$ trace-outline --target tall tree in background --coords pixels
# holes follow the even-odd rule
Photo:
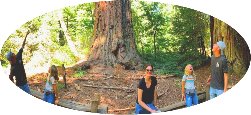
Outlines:
[[[67,41],[67,45],[68,45],[72,53],[77,57],[78,57],[78,55],[74,42],[72,41],[70,36],[67,30],[67,26],[64,21],[63,15],[63,11],[61,10],[58,11],[59,26],[61,30],[61,32],[62,30]]]
[[[211,37],[212,38],[214,39],[210,40],[214,43],[215,43],[220,40],[225,42],[226,46],[225,50],[224,48],[224,53],[226,56],[229,62],[232,72],[234,72],[239,75],[241,75],[238,77],[242,77],[246,72],[250,64],[250,60],[251,58],[250,54],[250,50],[247,44],[242,36],[235,30],[230,26],[223,22],[218,19],[214,18],[212,22],[210,23],[214,23],[213,26],[212,30],[211,30],[213,33]]]
[[[105,1],[97,2],[95,5],[95,9],[94,14],[95,18],[94,25],[93,39],[88,61],[93,62],[92,64],[102,64],[110,66],[112,66],[118,63],[124,65],[132,67],[136,67],[141,64],[139,63],[141,62],[139,57],[136,52],[136,47],[134,35],[133,31],[131,11],[130,2],[129,0],[117,0],[113,1]]]
[[[203,63],[201,59],[206,59],[206,44],[204,43],[208,43],[209,39],[209,16],[203,13],[188,8],[177,6],[174,7],[176,11],[172,21],[173,26],[172,31],[172,32],[178,39],[178,43],[180,46],[178,50],[179,54],[184,54],[181,59],[180,61],[182,64],[185,59],[188,63],[194,62],[195,63],[191,63],[195,66],[200,65]]]
[[[148,31],[148,35],[152,36],[153,41],[154,57],[156,61],[157,52],[159,52],[160,42],[159,42],[161,37],[163,38],[163,31],[167,28],[163,28],[163,27],[165,24],[165,18],[160,10],[161,6],[161,4],[154,2],[150,4],[144,3],[146,2],[142,2],[140,3],[144,6],[143,8],[145,12],[144,14],[143,14],[149,22],[149,23],[146,28]]]

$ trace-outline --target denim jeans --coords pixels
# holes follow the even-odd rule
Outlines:
[[[31,94],[30,89],[28,84],[26,84],[22,86],[17,86],[24,91],[29,94]]]
[[[193,105],[197,105],[198,103],[198,98],[196,90],[193,94],[186,94],[186,106],[189,107]]]
[[[212,99],[220,95],[225,91],[223,90],[221,90],[210,87],[210,92],[209,90],[210,98],[211,99]]]
[[[150,114],[150,112],[142,107],[138,104],[136,102],[135,113],[136,114]],[[160,112],[154,105],[155,104],[149,103],[151,104],[145,104],[152,109],[157,111]]]
[[[49,103],[54,104],[55,100],[55,94],[53,93],[49,93],[51,94],[46,95],[45,91],[44,94],[43,100]]]

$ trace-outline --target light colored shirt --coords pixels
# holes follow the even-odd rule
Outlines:
[[[185,81],[185,88],[188,89],[195,89],[195,83],[194,85],[195,77],[191,75],[184,75],[182,79],[182,81]]]
[[[52,85],[57,83],[56,82],[56,81],[52,75],[51,77],[47,77],[46,85],[45,86],[45,90],[48,91],[52,91],[53,93],[53,89]]]

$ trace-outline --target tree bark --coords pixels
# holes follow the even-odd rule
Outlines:
[[[119,63],[120,64],[129,66],[128,70],[129,69],[140,67],[141,63],[141,61],[139,57],[136,52],[136,45],[133,30],[132,24],[132,20],[130,2],[129,0],[117,0],[113,1],[104,1],[95,3],[95,9],[94,13],[95,17],[94,28],[93,39],[90,52],[88,59],[91,63],[95,65],[98,64],[103,64],[107,66],[114,66],[114,65]]]
[[[211,44],[211,50],[213,47],[213,41],[214,37],[213,39],[214,33],[213,34],[214,30],[214,17],[212,16],[210,16],[210,30]],[[212,49],[211,51],[211,55],[213,55]]]
[[[235,30],[230,26],[223,22],[215,18],[214,19],[214,26],[213,33],[214,33],[211,41],[214,43],[218,42],[220,40],[224,41],[226,45],[226,48],[224,49],[224,53],[226,56],[229,62],[229,64],[231,68],[229,69],[230,71],[235,73],[241,77],[245,74],[249,66],[251,57],[249,48],[246,42],[242,36]]]
[[[155,62],[156,60],[156,36],[157,32],[154,30],[153,34],[154,33],[153,39],[154,43],[154,52]]]

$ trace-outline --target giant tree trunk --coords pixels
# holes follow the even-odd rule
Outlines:
[[[140,59],[136,52],[136,46],[133,31],[131,12],[130,1],[128,0],[117,0],[113,1],[105,1],[97,2],[95,5],[95,9],[94,13],[95,17],[94,27],[94,31],[92,44],[88,60],[92,64],[103,64],[107,66],[113,66],[118,63],[124,65],[129,66],[128,70],[129,69],[137,67],[140,65]]]
[[[251,57],[250,54],[250,50],[246,42],[242,36],[235,30],[231,27],[225,23],[215,18],[214,19],[214,24],[212,42],[215,43],[220,40],[224,41],[226,45],[226,48],[224,49],[224,53],[226,56],[229,62],[230,66],[230,71],[232,70],[241,77],[245,74],[249,66]]]

